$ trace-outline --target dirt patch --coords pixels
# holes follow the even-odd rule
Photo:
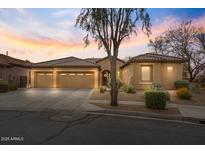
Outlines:
[[[144,112],[152,113],[165,114],[180,115],[181,115],[179,110],[176,108],[171,107],[164,110],[151,109],[144,107],[146,106],[140,105],[131,105],[121,104],[117,106],[112,106],[109,104],[93,103],[91,104],[93,104],[100,107],[107,109],[123,110],[129,111]]]
[[[191,100],[185,100],[179,99],[176,95],[176,90],[170,90],[169,92],[171,96],[171,101],[167,102],[170,103],[178,104],[193,105],[205,105],[205,91],[203,90],[197,93],[196,92],[192,92],[192,96]],[[134,94],[130,94],[122,92],[119,92],[118,97],[119,100],[122,101],[135,101],[144,102],[144,92],[143,90],[139,90]],[[108,91],[102,94],[103,93],[100,93],[98,89],[95,89],[92,93],[89,99],[92,100],[110,100],[110,93]]]
[[[121,101],[144,101],[144,91],[138,91],[134,94],[132,94],[121,92],[118,93],[118,99]],[[88,99],[93,100],[110,100],[110,93],[108,91],[104,93],[100,93],[98,89],[95,89],[90,96],[90,98]]]
[[[169,91],[171,96],[171,100],[170,103],[180,104],[191,105],[205,105],[205,92],[204,90],[200,90],[202,91],[195,93],[197,92],[192,92],[192,96],[191,100],[184,100],[180,99],[176,96],[176,92],[174,89],[173,91]]]

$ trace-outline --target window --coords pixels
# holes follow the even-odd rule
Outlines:
[[[49,76],[52,76],[52,73],[48,73],[45,75]]]
[[[141,66],[141,80],[144,81],[151,81],[151,66]]]
[[[75,74],[73,73],[69,73],[69,76],[75,76]]]
[[[59,75],[63,76],[68,75],[66,73],[62,73]]]
[[[173,67],[172,66],[168,66],[167,69],[167,71],[171,73],[172,71],[173,73]]]
[[[79,76],[83,76],[85,74],[81,73],[76,74]]]
[[[91,73],[86,73],[85,75],[89,76],[93,75]]]

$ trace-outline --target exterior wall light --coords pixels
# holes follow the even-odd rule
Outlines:
[[[168,66],[167,69],[168,72],[173,72],[173,67],[172,66]]]

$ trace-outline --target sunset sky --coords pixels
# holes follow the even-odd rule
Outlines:
[[[97,45],[93,44],[86,48],[84,48],[83,39],[85,33],[82,31],[74,27],[76,17],[79,13],[80,9],[0,9],[0,53],[5,54],[7,50],[10,56],[22,59],[24,60],[27,59],[33,62],[37,62],[71,56],[74,56],[82,58],[93,57],[103,57],[107,54],[102,50],[98,51]],[[152,29],[151,28],[152,34],[149,38],[142,33],[140,33],[136,36],[128,40],[124,41],[120,48],[119,58],[124,58],[128,56],[133,56],[137,55],[141,53],[149,52],[151,50],[147,46],[149,39],[156,37],[157,36],[162,33],[172,25],[178,24],[181,21],[192,20],[197,25],[201,26],[205,26],[205,9],[147,9],[150,15],[151,19]]]

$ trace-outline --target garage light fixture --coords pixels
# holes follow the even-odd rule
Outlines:
[[[38,73],[39,77],[40,76],[46,75],[43,73]]]
[[[50,76],[52,75],[52,73],[48,73],[45,75]]]
[[[91,73],[86,73],[85,75],[89,76],[93,75]]]

